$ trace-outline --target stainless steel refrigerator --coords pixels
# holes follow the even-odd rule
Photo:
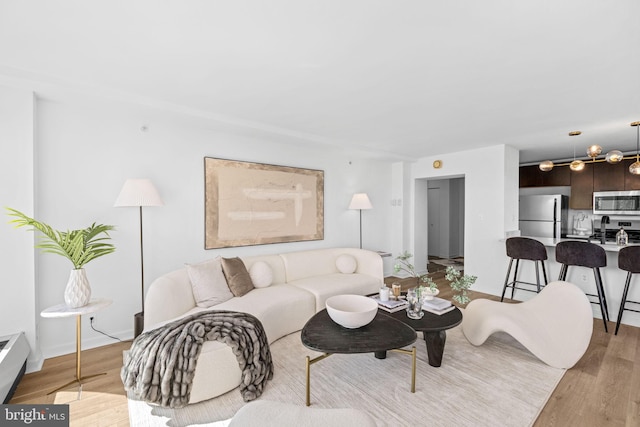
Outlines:
[[[562,195],[531,195],[527,196],[520,196],[519,207],[519,226],[522,236],[533,237],[546,237],[555,238],[566,237],[568,229],[568,196]]]

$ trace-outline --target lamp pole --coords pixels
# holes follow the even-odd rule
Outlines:
[[[155,187],[149,179],[127,179],[114,205],[115,207],[138,207],[139,211],[140,256],[141,280],[141,312],[134,314],[134,337],[137,337],[142,331],[144,327],[144,261],[143,238],[143,217],[142,210],[143,206],[163,206],[164,204]]]

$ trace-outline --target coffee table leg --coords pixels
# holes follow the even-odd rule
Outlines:
[[[375,351],[374,354],[375,358],[380,359],[386,359],[387,353],[386,351]]]
[[[425,341],[428,354],[429,365],[435,367],[439,367],[441,366],[444,349],[446,341],[446,331],[439,331],[437,332],[423,332],[423,336]]]
[[[411,393],[415,393],[416,377],[416,363],[417,353],[416,348],[414,345],[411,350],[401,349],[393,349],[389,350],[392,351],[410,355],[412,358],[411,389]]]
[[[310,406],[310,371],[311,365],[326,358],[330,356],[331,354],[326,353],[313,359],[306,355],[306,406]]]

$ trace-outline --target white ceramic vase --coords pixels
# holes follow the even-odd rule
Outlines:
[[[75,269],[70,272],[69,279],[64,294],[64,299],[67,306],[74,308],[85,306],[89,303],[91,295],[91,289],[84,269]]]

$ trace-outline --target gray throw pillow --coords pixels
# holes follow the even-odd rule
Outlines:
[[[254,289],[254,287],[250,275],[243,262],[240,258],[237,257],[233,258],[222,258],[222,269],[226,278],[228,286],[235,297],[240,297]]]
[[[222,303],[234,297],[228,286],[222,270],[220,257],[215,257],[217,258],[196,264],[186,264],[187,270],[192,287],[193,294],[198,307],[210,307]]]

